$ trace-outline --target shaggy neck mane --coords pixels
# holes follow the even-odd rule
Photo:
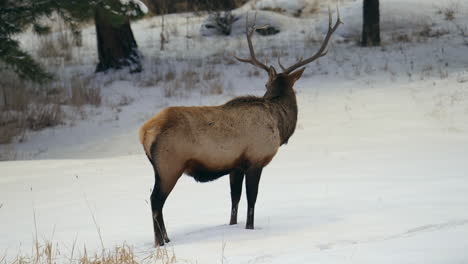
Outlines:
[[[295,93],[292,89],[289,89],[280,96],[275,97],[270,99],[264,99],[272,106],[271,109],[272,113],[275,117],[278,122],[278,127],[280,134],[281,141],[281,145],[286,144],[294,132],[296,127],[298,111]]]
[[[295,93],[292,89],[288,89],[280,95],[278,94],[272,96],[267,94],[263,97],[249,96],[244,96],[235,98],[224,104],[224,107],[236,107],[248,105],[261,105],[268,109],[277,122],[277,126],[280,133],[281,145],[286,144],[294,132],[296,127],[298,111]]]

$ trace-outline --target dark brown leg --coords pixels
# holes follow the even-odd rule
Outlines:
[[[232,203],[231,212],[230,226],[231,225],[237,224],[237,219],[238,205],[241,197],[242,189],[242,185],[244,177],[244,171],[237,169],[230,173],[230,181],[231,199]]]
[[[164,205],[167,196],[163,194],[160,190],[159,184],[159,180],[157,179],[152,193],[150,198],[151,202],[152,213],[153,219],[154,234],[155,246],[164,246],[164,235],[165,231],[164,224],[162,216],[162,209]]]
[[[165,242],[166,243],[170,242],[170,239],[168,237],[164,222],[162,210],[161,211],[158,215],[158,222],[160,225],[161,230],[163,238]]]
[[[254,229],[254,213],[255,205],[257,197],[258,190],[258,186],[260,179],[262,171],[262,168],[249,168],[246,172],[246,189],[248,205],[247,220],[246,225],[246,229]]]

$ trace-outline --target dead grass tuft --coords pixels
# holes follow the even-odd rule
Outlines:
[[[28,130],[33,131],[37,131],[42,129],[56,126],[64,123],[65,114],[62,109],[62,105],[67,104],[79,107],[86,104],[97,106],[101,105],[101,93],[99,88],[95,83],[92,77],[83,77],[80,75],[74,76],[69,79],[55,81],[39,85],[21,80],[13,74],[7,71],[3,71],[0,80],[0,144],[7,144],[13,142],[15,138],[21,142]],[[131,103],[131,98],[125,98],[121,103]]]
[[[409,34],[398,32],[393,32],[391,35],[392,42],[403,43],[408,43],[413,41],[413,38],[408,35]]]
[[[429,24],[422,24],[420,28],[419,28],[415,31],[411,33],[403,32],[395,32],[391,33],[391,38],[392,42],[399,43],[422,42],[428,41],[429,38],[438,38],[448,34],[449,32],[448,30],[444,29],[435,29]]]
[[[85,247],[82,253],[77,254],[76,243],[74,243],[70,251],[69,255],[65,254],[65,250],[59,249],[59,244],[48,241],[42,242],[44,243],[35,242],[31,254],[26,254],[20,251],[13,260],[8,262],[6,256],[0,257],[0,263],[5,264],[53,264],[57,263],[78,264],[141,264],[152,263],[171,264],[176,263],[177,259],[174,252],[170,252],[165,248],[158,248],[144,257],[137,256],[133,247],[126,244],[120,245],[111,250],[102,250],[100,253],[88,254],[88,250]]]
[[[7,111],[11,110],[18,111],[22,111],[26,110],[31,100],[31,98],[28,93],[26,83],[20,80],[16,75],[10,72],[4,71],[0,80],[0,90],[1,94],[0,107],[0,111]]]
[[[436,13],[440,15],[443,15],[445,20],[449,21],[453,21],[456,17],[456,13],[458,12],[460,8],[460,4],[459,1],[453,0],[443,5],[445,6],[439,6],[435,8],[437,8],[437,12]]]
[[[90,77],[72,76],[70,83],[70,88],[71,92],[70,103],[75,106],[82,106],[87,104],[95,106],[99,106],[102,100],[101,95],[101,91],[99,87],[94,83]]]
[[[56,104],[52,104],[48,105],[39,105],[32,107],[29,109],[24,121],[25,122],[24,127],[33,131],[35,131],[50,127],[53,127],[58,125],[63,124],[63,119],[64,115],[62,110],[60,106]]]
[[[175,79],[176,75],[175,71],[169,71],[165,74],[164,79],[165,82],[172,81]]]
[[[72,59],[72,44],[68,37],[66,37],[59,33],[59,36],[55,38],[51,35],[41,36],[39,39],[39,45],[37,51],[37,56],[41,58],[48,59],[62,59],[67,62],[70,62]]]
[[[223,94],[224,90],[224,85],[221,81],[217,80],[215,80],[213,81],[208,83],[208,90],[209,94],[216,95],[218,95]]]
[[[48,62],[54,64],[59,64],[63,62],[61,61],[69,62],[73,59],[73,46],[78,46],[82,45],[81,32],[79,28],[71,29],[64,21],[60,20],[58,22],[58,28],[53,32],[39,37],[39,43],[37,51],[37,57],[45,59],[49,59]]]
[[[203,80],[207,81],[215,79],[218,79],[220,77],[220,73],[215,71],[213,68],[208,68],[203,72],[202,76]]]
[[[0,144],[6,144],[11,143],[16,136],[20,135],[23,130],[21,128],[18,124],[18,123],[8,117],[8,115],[4,113],[0,113]]]
[[[1,92],[0,107],[0,144],[6,144],[10,143],[17,137],[20,141],[24,139],[24,136],[27,130],[31,130],[35,131],[41,129],[55,126],[63,123],[64,114],[59,103],[59,98],[64,95],[58,92],[46,85],[42,86],[40,91],[32,84],[21,80],[7,72],[3,72],[4,75],[0,79]]]
[[[165,81],[163,88],[165,97],[173,97],[181,94],[182,83],[178,80],[172,80],[174,81],[166,82]]]
[[[256,76],[256,77],[260,76],[260,72],[257,70],[250,71],[249,69],[248,75],[249,77]]]

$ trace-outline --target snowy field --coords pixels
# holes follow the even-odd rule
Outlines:
[[[165,220],[171,241],[165,247],[175,255],[178,263],[436,263],[443,264],[468,263],[468,55],[468,5],[460,1],[417,1],[383,0],[382,7],[383,48],[358,48],[354,41],[359,23],[361,1],[341,1],[340,11],[345,24],[338,33],[328,55],[307,67],[305,75],[295,86],[298,99],[299,117],[296,133],[263,171],[256,208],[255,230],[245,230],[246,199],[242,196],[238,225],[229,226],[230,200],[228,176],[207,184],[199,184],[189,177],[182,177],[169,197],[164,209]],[[1,151],[19,160],[0,162],[0,258],[13,259],[19,251],[30,252],[34,237],[59,244],[63,255],[69,255],[74,244],[80,252],[85,247],[91,251],[126,243],[135,247],[136,254],[143,258],[154,251],[149,197],[154,181],[152,170],[138,141],[137,130],[143,122],[163,108],[172,105],[216,105],[242,94],[262,95],[266,76],[253,73],[254,69],[248,65],[221,63],[213,67],[225,86],[222,95],[206,94],[202,88],[171,97],[165,96],[163,82],[151,87],[140,87],[140,80],[149,78],[147,73],[124,78],[115,72],[114,78],[99,76],[105,102],[102,107],[85,109],[87,117],[59,127],[28,134],[25,142],[1,146]],[[205,59],[225,49],[222,55],[247,52],[243,36],[202,40],[197,37],[190,39],[191,50],[185,50],[185,19],[174,16],[167,19],[180,22],[178,32],[165,52],[158,50],[159,33],[150,36],[145,30],[159,30],[157,18],[135,22],[132,26],[142,51],[146,55],[145,70],[160,56],[181,74],[194,61],[201,61],[199,68],[209,67]],[[300,19],[263,13],[264,19],[273,19],[284,28],[279,35],[268,37],[254,36],[254,45],[267,56],[281,50],[285,64],[292,63],[298,57],[316,51],[326,17],[326,9],[321,8],[319,14]],[[94,37],[90,26],[85,32],[86,49],[81,50],[84,66],[77,67],[79,71],[93,70]],[[455,20],[448,21],[437,11],[455,6]],[[115,103],[125,97],[132,97],[131,103],[115,109]],[[428,24],[435,35],[417,36]],[[198,18],[192,25],[194,36],[204,19]],[[397,37],[405,34],[413,38],[409,43]],[[26,46],[34,36],[25,35]],[[296,1],[292,8],[306,1]]]

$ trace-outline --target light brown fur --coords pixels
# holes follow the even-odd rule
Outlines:
[[[167,120],[167,109],[164,109],[164,110],[155,115],[142,126],[139,131],[139,136],[140,142],[143,146],[146,154],[150,157],[151,157],[150,149],[151,145],[156,139],[157,135],[159,134],[161,129]]]
[[[162,181],[177,181],[177,179],[169,179],[165,177],[172,177],[180,171],[191,172],[190,161],[195,161],[199,165],[210,171],[228,171],[239,165],[240,159],[244,162],[261,167],[266,166],[276,153],[281,143],[276,121],[264,106],[241,105],[241,106],[228,108],[224,106],[204,107],[171,107],[165,109],[144,124],[140,130],[140,140],[147,154],[157,166]],[[157,143],[153,153],[151,153],[151,146]]]

